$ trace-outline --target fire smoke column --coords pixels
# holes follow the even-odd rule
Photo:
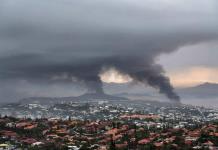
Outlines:
[[[114,60],[113,62],[113,66],[115,67],[121,72],[125,74],[128,74],[136,83],[138,82],[143,83],[146,85],[148,85],[160,91],[158,92],[165,95],[166,95],[167,98],[173,102],[179,103],[180,102],[180,98],[174,90],[173,86],[170,83],[170,82],[169,78],[164,75],[164,70],[162,66],[154,63],[154,59],[149,59],[151,55],[147,55],[147,58],[145,62],[144,59],[139,57],[135,58],[128,58],[125,60],[119,61]]]
[[[180,102],[180,98],[174,91],[174,89],[170,83],[169,78],[160,73],[156,73],[150,70],[150,71],[145,70],[145,71],[138,72],[134,74],[131,75],[131,78],[132,76],[134,80],[147,84],[156,89],[158,89],[161,94],[165,94],[172,102]]]
[[[0,84],[8,82],[13,87],[21,87],[18,83],[14,86],[14,79],[18,82],[24,80],[37,85],[42,82],[46,86],[53,86],[53,84],[61,82],[66,85],[71,84],[78,83],[86,86],[88,92],[103,93],[102,82],[99,77],[100,72],[105,66],[114,68],[124,74],[128,75],[136,82],[143,83],[157,89],[160,93],[164,94],[173,102],[179,102],[180,100],[164,71],[161,65],[156,64],[158,57],[164,54],[169,54],[190,45],[213,41],[218,39],[218,21],[217,16],[218,12],[216,0],[199,1],[195,0],[190,0],[190,3],[181,3],[177,0],[173,1],[152,1],[140,0],[136,1],[126,0],[96,0],[92,1],[84,0],[80,0],[74,1],[70,0],[54,2],[49,0],[39,0],[35,1],[23,0],[18,0],[11,3],[6,0],[0,1],[0,18],[1,22],[0,29]],[[66,73],[69,76],[58,78],[53,81],[53,77],[58,76]],[[0,94],[5,95],[4,85]],[[79,80],[74,82],[71,77],[74,77]],[[19,90],[14,88],[15,96]],[[200,6],[201,9],[189,6]],[[12,90],[5,90],[12,94]]]
[[[100,94],[104,93],[103,88],[102,82],[97,74],[96,76],[92,76],[88,78],[87,77],[85,81],[84,79],[85,84],[87,88],[87,92],[90,93],[96,93]]]

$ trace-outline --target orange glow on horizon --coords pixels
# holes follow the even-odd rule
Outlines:
[[[198,85],[206,82],[217,83],[218,83],[218,68],[199,67],[198,67],[192,67],[187,69],[179,70],[168,73],[168,75],[170,78],[172,84],[176,87],[189,87]]]

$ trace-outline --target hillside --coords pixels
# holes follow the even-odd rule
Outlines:
[[[188,97],[205,98],[213,98],[218,97],[218,84],[214,83],[206,83],[193,87],[186,88],[180,89],[177,90],[177,91],[181,97]]]

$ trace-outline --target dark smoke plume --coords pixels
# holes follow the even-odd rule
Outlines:
[[[164,72],[163,68],[159,65],[154,64],[153,60],[154,59],[150,60],[152,55],[147,56],[145,55],[147,57],[143,58],[139,57],[140,56],[136,57],[132,56],[133,57],[128,57],[121,59],[112,58],[111,60],[104,60],[108,63],[107,66],[112,67],[114,67],[119,71],[125,74],[127,74],[136,82],[140,82],[150,86],[159,90],[159,92],[166,95],[169,99],[173,101],[178,102],[180,101],[180,97],[174,92],[174,88],[172,87],[170,83],[169,78],[164,76]],[[146,61],[145,58],[149,58]]]
[[[0,81],[20,80],[52,83],[57,82],[71,83],[78,82],[86,85],[89,92],[94,92],[103,93],[102,84],[99,75],[102,71],[102,68],[115,68],[121,72],[130,76],[136,82],[141,82],[156,88],[159,92],[165,94],[171,101],[179,102],[179,96],[175,93],[168,77],[164,76],[164,70],[160,65],[156,64],[156,60],[160,55],[171,53],[177,50],[181,47],[211,40],[216,40],[218,36],[217,8],[215,8],[217,1],[212,0],[202,1],[190,0],[188,4],[182,3],[177,0],[171,2],[138,0],[137,1],[127,0],[66,0],[62,1],[56,0],[37,0],[33,1],[25,0],[18,0],[11,2],[7,0],[1,0],[0,5]],[[193,8],[189,6],[199,6]]]

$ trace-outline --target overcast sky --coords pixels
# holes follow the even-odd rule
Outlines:
[[[218,82],[216,75],[218,71],[217,67],[218,63],[216,57],[218,53],[218,1],[216,0],[51,0],[0,0],[0,82],[2,86],[0,88],[0,94],[3,100],[9,99],[9,100],[27,96],[48,96],[53,95],[68,96],[73,93],[78,93],[76,86],[80,87],[79,91],[87,91],[102,92],[102,81],[122,83],[127,82],[139,82],[157,89],[157,92],[164,94],[170,99],[179,99],[174,91],[173,86],[190,86],[205,82]]]
[[[176,52],[169,55],[164,55],[159,58],[159,63],[161,63],[164,67],[166,71],[166,73],[170,76],[174,86],[180,86],[184,87],[197,85],[200,84],[207,82],[216,83],[218,83],[218,76],[217,78],[218,70],[218,62],[217,58],[218,54],[218,44],[217,40],[216,40],[208,42],[202,43],[201,43],[189,46],[186,46],[181,48],[177,51]]]

